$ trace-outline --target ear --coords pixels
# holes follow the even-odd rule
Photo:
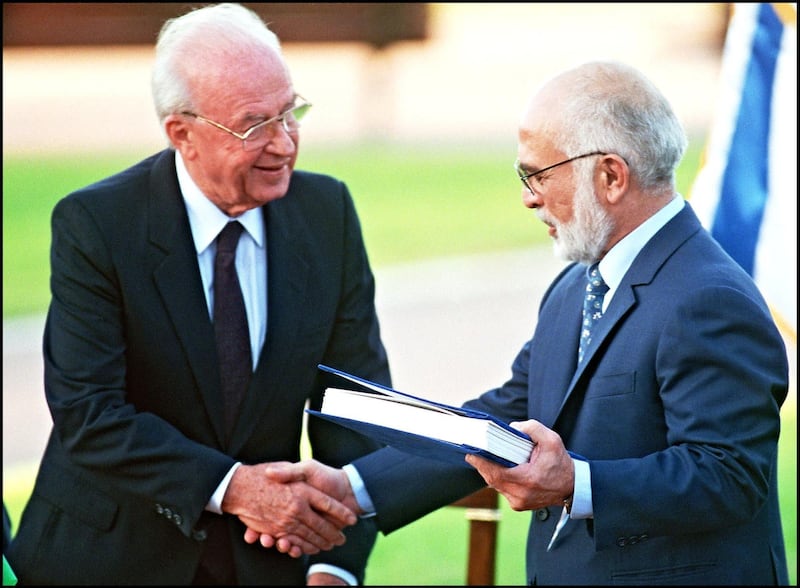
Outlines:
[[[599,163],[600,176],[599,174],[599,181],[598,194],[611,204],[617,204],[622,198],[630,189],[630,170],[625,160],[620,156],[616,154],[605,154]]]
[[[174,148],[180,152],[184,159],[188,159],[192,158],[195,152],[194,141],[195,138],[191,123],[186,116],[175,114],[171,114],[165,118],[164,125],[166,134]]]

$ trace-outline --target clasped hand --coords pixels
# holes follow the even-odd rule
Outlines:
[[[276,547],[280,551],[296,558],[306,554],[313,554],[344,544],[345,538],[342,529],[357,522],[353,499],[348,507],[344,502],[346,492],[341,479],[330,482],[324,476],[336,471],[344,476],[343,484],[350,490],[345,473],[312,460],[299,464],[278,462],[271,464],[243,465],[237,469],[225,494],[222,505],[223,511],[237,516],[247,527],[244,540],[252,544],[258,539],[264,547]],[[270,469],[281,472],[283,467],[288,470],[284,475],[269,476]]]

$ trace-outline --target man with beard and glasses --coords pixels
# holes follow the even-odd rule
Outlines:
[[[776,462],[781,406],[787,394],[788,364],[785,345],[753,280],[714,241],[675,187],[675,172],[687,145],[685,133],[664,95],[641,73],[624,64],[594,62],[561,73],[543,85],[528,104],[521,121],[516,170],[523,183],[522,202],[547,224],[557,254],[572,262],[555,279],[541,300],[535,332],[513,361],[507,382],[465,403],[467,407],[491,413],[528,434],[536,444],[528,462],[508,468],[470,454],[461,468],[386,448],[355,460],[342,469],[319,468],[310,462],[272,465],[269,475],[282,480],[305,480],[337,497],[363,516],[372,516],[380,531],[387,534],[487,484],[500,491],[515,511],[531,511],[526,557],[527,583],[544,585],[583,584],[676,585],[787,584],[788,576],[778,499]],[[291,542],[284,538],[277,547],[287,549]]]

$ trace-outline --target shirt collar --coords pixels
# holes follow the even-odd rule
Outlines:
[[[176,168],[179,186],[186,206],[195,247],[198,254],[203,253],[215,239],[226,223],[233,219],[229,217],[206,197],[191,177],[179,152],[175,150]],[[235,219],[241,222],[244,227],[260,248],[264,244],[264,218],[260,207],[255,209],[250,209]]]
[[[685,203],[683,197],[678,195],[620,241],[604,256],[599,265],[600,274],[611,289],[616,289],[638,254],[652,237],[672,218],[681,211]]]

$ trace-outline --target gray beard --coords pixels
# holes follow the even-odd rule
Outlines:
[[[581,188],[576,192],[574,200],[573,219],[568,223],[558,225],[556,237],[553,242],[553,249],[555,255],[568,261],[574,261],[588,265],[593,263],[599,259],[614,228],[614,222],[610,215],[597,203],[595,194],[591,182],[582,183],[585,188]]]

